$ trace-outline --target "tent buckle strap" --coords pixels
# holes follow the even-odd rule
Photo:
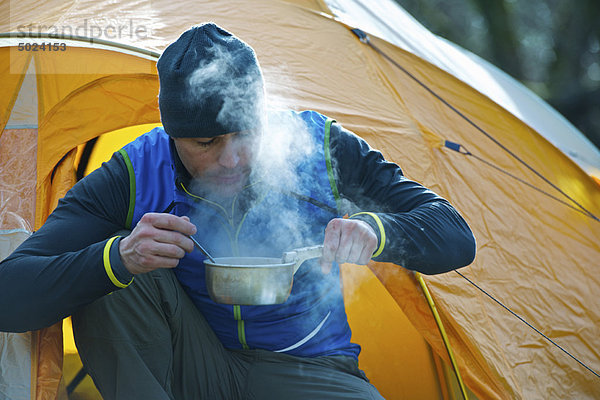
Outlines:
[[[369,37],[368,36],[365,32],[360,29],[356,28],[352,28],[354,29],[351,29],[351,32],[357,36],[362,43],[369,43],[370,41]]]

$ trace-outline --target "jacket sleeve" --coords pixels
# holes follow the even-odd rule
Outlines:
[[[470,264],[475,258],[475,239],[470,228],[455,208],[446,200],[417,182],[407,179],[399,166],[391,162],[386,161],[380,152],[373,149],[362,139],[334,122],[331,128],[331,151],[336,181],[345,210],[353,218],[358,218],[370,224],[378,235],[379,245],[373,256],[376,261],[391,262],[425,274],[434,274],[446,272]]]
[[[44,225],[15,250],[12,254],[0,263],[0,331],[11,331],[18,332],[39,329],[52,324],[71,314],[80,307],[129,283],[132,277],[122,264],[118,250],[119,239],[114,232],[124,229],[129,199],[129,176],[121,154],[115,153],[111,160],[76,184],[59,203]]]

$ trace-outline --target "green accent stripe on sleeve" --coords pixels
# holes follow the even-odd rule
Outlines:
[[[378,215],[372,212],[358,212],[360,213],[353,214],[350,218],[357,215],[367,215],[371,217],[376,223],[379,229],[380,237],[380,243],[378,248],[372,256],[374,258],[380,255],[383,251],[385,246],[386,240],[386,236],[384,227],[382,222]]]
[[[340,200],[340,197],[335,180],[335,176],[333,170],[330,147],[330,132],[331,124],[336,121],[328,117],[325,123],[324,142],[324,151],[327,170],[329,181],[336,203]]]
[[[129,282],[125,284],[119,281],[114,274],[110,261],[110,250],[113,243],[119,236],[114,236],[108,240],[104,247],[103,252],[103,262],[106,273],[112,283],[116,286],[120,288],[124,288],[133,282],[133,279]]]
[[[122,156],[128,169],[129,179],[130,194],[129,195],[129,205],[128,212],[126,220],[126,228],[131,229],[132,222],[135,205],[136,187],[136,183],[134,170],[130,159],[128,155],[124,149],[117,150]]]

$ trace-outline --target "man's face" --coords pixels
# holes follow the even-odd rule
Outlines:
[[[213,138],[174,138],[173,140],[178,153],[184,165],[195,181],[193,190],[212,200],[222,200],[233,197],[247,184],[251,170],[251,166],[259,149],[260,134],[253,131],[246,131],[221,135]]]

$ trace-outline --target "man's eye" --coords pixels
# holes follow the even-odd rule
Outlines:
[[[209,147],[214,143],[214,139],[207,142],[203,142],[197,141],[196,144],[200,147],[205,148]]]

